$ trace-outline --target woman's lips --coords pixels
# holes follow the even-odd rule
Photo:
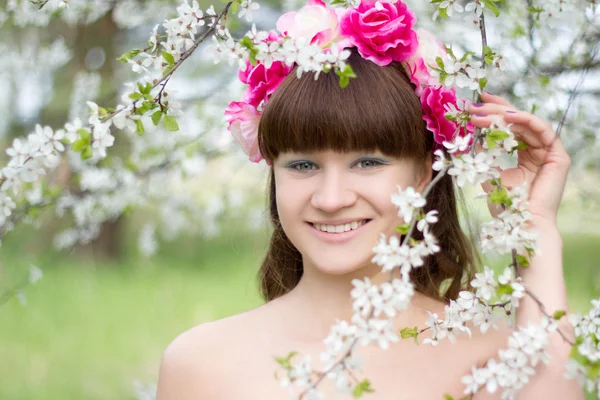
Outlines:
[[[372,220],[367,219],[365,223],[360,226],[356,229],[344,232],[339,233],[331,232],[326,232],[319,230],[311,223],[307,223],[315,236],[320,239],[326,242],[331,243],[342,243],[346,242],[350,240],[360,233]]]

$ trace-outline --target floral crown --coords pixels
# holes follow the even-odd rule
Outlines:
[[[332,2],[342,7],[329,7],[321,0],[309,0],[308,4],[299,10],[284,14],[277,20],[277,31],[257,32],[255,27],[246,35],[239,45],[247,48],[246,55],[240,62],[239,78],[247,87],[241,100],[230,103],[225,113],[229,130],[253,163],[263,159],[258,146],[258,126],[265,104],[296,65],[298,78],[305,72],[315,72],[315,79],[323,72],[334,71],[340,78],[340,86],[344,87],[356,76],[346,61],[351,53],[348,48],[356,48],[361,57],[383,67],[394,61],[401,62],[415,87],[415,93],[420,98],[427,129],[433,133],[435,146],[439,147],[445,141],[449,142],[472,131],[471,125],[462,123],[455,117],[459,109],[455,89],[445,87],[440,84],[438,62],[447,52],[440,41],[428,31],[413,29],[417,18],[403,1],[335,0]]]

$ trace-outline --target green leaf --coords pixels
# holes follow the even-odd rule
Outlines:
[[[445,20],[448,18],[447,8],[438,8],[439,14],[440,17]]]
[[[465,62],[469,56],[472,56],[476,53],[472,52],[466,52],[461,58],[459,61],[461,62]]]
[[[142,94],[138,92],[132,92],[128,97],[133,100],[137,100],[135,101],[142,99]]]
[[[512,206],[512,200],[509,195],[505,187],[499,186],[501,187],[496,187],[492,193],[490,193],[489,197],[489,201],[494,204],[504,205],[508,207]]]
[[[517,254],[516,257],[515,257],[518,264],[523,267],[528,267],[530,266],[530,262],[529,261],[525,256]]]
[[[81,128],[77,130],[77,134],[79,135],[82,140],[86,141],[86,143],[89,143],[91,139],[91,132],[83,128]]]
[[[137,84],[139,91],[142,95],[150,94],[150,93],[152,89],[152,84],[148,82],[146,85],[142,85],[139,81]]]
[[[556,310],[553,315],[553,319],[555,320],[559,320],[564,316],[566,315],[566,311],[564,310]]]
[[[86,160],[92,158],[93,154],[93,151],[91,146],[88,146],[82,151],[81,156],[82,160]]]
[[[154,101],[144,101],[142,104],[142,105],[146,110],[150,110],[155,108],[158,107]]]
[[[485,76],[484,78],[480,79],[479,84],[480,89],[482,89],[483,90],[486,86],[488,82],[488,80]]]
[[[408,233],[410,228],[410,224],[406,224],[398,226],[397,225],[396,230],[397,232],[402,234],[403,235],[409,234]]]
[[[444,394],[444,400],[454,400],[454,399],[451,395],[447,394]]]
[[[374,392],[374,390],[371,386],[371,384],[369,380],[365,379],[356,385],[353,390],[353,396],[354,398],[358,398],[362,396],[362,395],[366,393],[370,393]]]
[[[162,52],[162,57],[167,61],[169,65],[174,65],[175,62],[174,59],[173,55],[165,51]]]
[[[519,151],[527,149],[529,146],[528,144],[522,141],[518,141],[518,144],[511,149],[509,153],[512,154],[516,151]]]
[[[403,328],[400,332],[401,337],[404,339],[414,337],[412,338],[417,338],[419,334],[419,330],[418,327],[410,328],[406,327],[408,328]]]
[[[442,58],[438,56],[437,58],[436,56],[436,62],[440,69],[443,70],[444,70],[444,63]]]
[[[297,352],[293,351],[292,351],[285,357],[275,357],[275,361],[279,364],[285,369],[292,369],[291,360],[294,356],[298,354]]]
[[[89,142],[83,139],[77,139],[71,146],[71,150],[73,150],[75,152],[81,152],[88,146]]]
[[[510,34],[511,38],[516,39],[514,38],[523,37],[527,35],[525,28],[525,27],[517,23]]]
[[[152,114],[151,119],[155,126],[158,126],[163,114],[162,111],[159,110]]]
[[[125,53],[116,60],[119,61],[126,63],[130,60],[136,57],[142,50],[138,49],[134,49],[130,51]]]
[[[551,80],[551,79],[549,76],[545,75],[541,75],[539,76],[540,84],[543,86],[541,87],[546,87],[550,84]]]
[[[350,65],[346,65],[345,69],[342,71],[336,71],[336,76],[337,74],[340,78],[340,87],[343,88],[347,87],[349,83],[351,78],[355,78],[357,77],[355,73]]]
[[[173,116],[165,115],[163,120],[165,127],[168,131],[174,132],[179,130],[179,126],[176,119]]]
[[[499,17],[500,13],[500,10],[496,4],[494,4],[494,0],[483,0],[483,2],[488,9],[494,13],[496,17]]]
[[[238,42],[241,46],[245,47],[250,50],[255,48],[254,44],[251,38],[247,36],[245,36]]]
[[[174,68],[174,66],[169,66],[163,73],[163,77],[169,75],[167,74],[171,73]]]
[[[509,295],[513,293],[514,291],[514,290],[511,285],[504,284],[500,284],[497,290],[498,295],[502,296],[503,295]]]
[[[510,134],[502,130],[494,130],[487,134],[487,136],[497,141],[502,140],[504,140],[510,137]]]
[[[142,135],[146,132],[145,131],[142,121],[140,119],[136,119],[135,121],[134,119],[135,125],[136,123],[137,131],[138,135]]]

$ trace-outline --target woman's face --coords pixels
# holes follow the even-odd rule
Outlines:
[[[411,186],[421,192],[431,178],[431,168],[411,160],[388,157],[379,152],[357,152],[339,153],[332,150],[306,153],[281,153],[273,164],[275,177],[277,206],[282,227],[291,241],[303,256],[304,267],[317,269],[327,274],[346,274],[371,265],[372,250],[383,232],[386,236],[396,235],[396,227],[404,223],[397,215],[397,210],[391,201],[391,194],[398,191],[397,186],[404,188]]]

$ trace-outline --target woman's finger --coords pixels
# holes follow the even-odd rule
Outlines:
[[[492,103],[473,103],[468,107],[467,111],[474,115],[484,116],[489,116],[496,115],[503,116],[507,111],[511,111],[516,109],[505,105]]]
[[[538,117],[528,113],[518,111],[516,112],[506,112],[504,116],[505,123],[519,125],[525,128],[525,131],[529,131],[539,139],[543,147],[549,147],[556,144],[560,144],[560,141],[557,135],[549,124]]]
[[[493,103],[501,105],[514,109],[514,108],[515,107],[502,97],[493,95],[487,92],[483,92],[481,96],[482,101],[485,103]]]

